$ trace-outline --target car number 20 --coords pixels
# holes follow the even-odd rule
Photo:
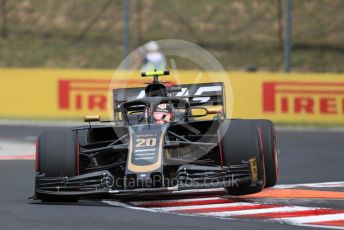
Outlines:
[[[144,147],[155,147],[157,143],[157,139],[155,138],[139,138],[137,139],[136,140],[136,146],[137,148]]]

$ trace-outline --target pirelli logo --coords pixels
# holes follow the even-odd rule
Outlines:
[[[143,84],[143,82],[138,80],[137,81],[131,80],[114,80],[88,79],[61,79],[58,83],[58,105],[59,109],[64,110],[80,110],[99,111],[103,111],[107,110],[108,99],[108,95],[112,88],[127,86],[131,86],[134,84]]]
[[[344,82],[294,82],[263,82],[263,113],[289,114],[326,115],[337,115],[344,114]]]

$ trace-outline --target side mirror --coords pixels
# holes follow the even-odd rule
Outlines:
[[[218,108],[220,107],[214,108],[198,107],[193,107],[192,109],[192,113],[193,113],[192,117],[202,117],[212,114],[223,114],[223,108]]]
[[[192,110],[192,117],[202,117],[207,116],[208,112],[207,114],[207,109],[202,107],[193,107]]]
[[[222,114],[223,112],[223,108],[218,108],[220,107],[216,108],[205,108],[207,112],[207,114]]]
[[[100,115],[85,115],[84,117],[84,121],[87,122],[95,122],[100,121]]]

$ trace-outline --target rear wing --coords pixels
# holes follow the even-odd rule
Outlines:
[[[225,99],[224,84],[221,82],[216,82],[212,83],[187,84],[175,85],[167,88],[170,96],[182,98],[186,98],[189,102],[191,106],[202,106],[206,107],[211,106],[222,106],[225,114]],[[123,88],[113,89],[113,107],[115,113],[119,112],[120,104],[124,102],[142,98],[146,97],[145,96],[145,87],[138,87],[136,88]]]

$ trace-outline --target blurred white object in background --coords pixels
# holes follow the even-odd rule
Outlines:
[[[145,54],[142,62],[141,71],[154,71],[155,69],[158,70],[164,70],[166,67],[166,62],[165,55],[159,50],[159,46],[157,42],[153,41],[150,41],[144,46],[145,50]]]

